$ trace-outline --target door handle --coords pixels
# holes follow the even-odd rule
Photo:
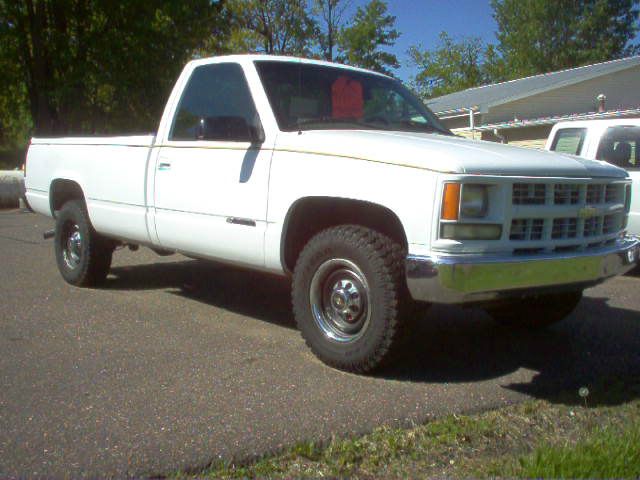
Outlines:
[[[158,170],[161,171],[170,170],[171,166],[171,164],[167,162],[160,162],[158,165]]]

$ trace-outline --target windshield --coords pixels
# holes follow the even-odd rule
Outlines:
[[[414,95],[398,81],[383,76],[337,67],[293,62],[271,61],[255,61],[255,63],[280,129],[286,131],[329,129],[367,129],[452,134],[440,124],[434,114]]]

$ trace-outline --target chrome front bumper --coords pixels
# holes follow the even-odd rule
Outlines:
[[[415,300],[437,303],[458,304],[481,302],[521,296],[544,291],[576,289],[594,285],[614,276],[625,273],[637,265],[640,252],[640,241],[635,238],[628,237],[616,241],[614,245],[582,252],[500,256],[472,254],[417,256],[408,255],[406,262],[406,275],[409,291]]]

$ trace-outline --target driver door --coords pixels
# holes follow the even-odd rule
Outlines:
[[[196,67],[184,89],[166,140],[160,147],[156,162],[154,198],[156,230],[160,244],[166,248],[209,258],[256,266],[264,265],[264,234],[266,223],[267,189],[269,165],[272,151],[261,149],[261,125],[242,67],[236,63],[214,63]]]

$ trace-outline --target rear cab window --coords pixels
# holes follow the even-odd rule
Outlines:
[[[640,127],[636,126],[614,126],[607,129],[600,141],[596,157],[599,160],[603,160],[625,169],[630,170],[640,169]]]
[[[560,129],[557,131],[552,143],[550,150],[561,153],[565,153],[575,155],[579,155],[582,149],[586,135],[586,128],[568,128],[564,129]]]

